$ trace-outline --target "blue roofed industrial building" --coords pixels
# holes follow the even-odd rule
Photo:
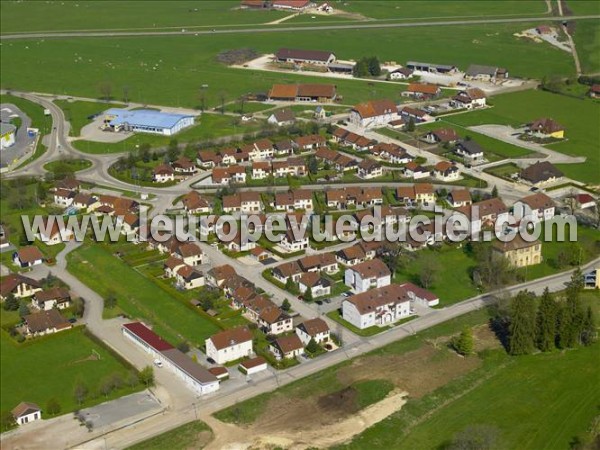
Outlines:
[[[141,110],[129,110],[112,108],[104,112],[104,122],[103,129],[117,132],[124,131],[156,134],[170,136],[175,134],[181,130],[194,124],[194,116],[182,114],[165,113],[153,110],[139,109]]]

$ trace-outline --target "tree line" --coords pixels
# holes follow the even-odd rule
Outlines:
[[[581,292],[583,288],[583,276],[580,269],[575,269],[565,292],[565,298],[557,300],[547,287],[539,300],[539,306],[533,293],[525,290],[518,293],[510,302],[508,316],[500,319],[500,327],[506,331],[506,343],[509,353],[513,355],[531,354],[536,351],[547,352],[557,349],[565,349],[572,348],[582,345],[586,346],[591,344],[597,339],[597,334],[594,315],[591,306],[584,308],[581,301]]]

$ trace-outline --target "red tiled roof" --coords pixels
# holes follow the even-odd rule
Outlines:
[[[158,335],[153,331],[140,322],[126,323],[122,326],[157,351],[161,352],[165,350],[173,349],[174,347]]]

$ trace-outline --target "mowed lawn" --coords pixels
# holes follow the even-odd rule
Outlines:
[[[587,74],[597,74],[600,70],[600,24],[596,21],[583,21],[577,23],[574,37],[575,43],[583,72]],[[595,7],[595,14],[600,14],[600,2],[589,2],[589,6]]]
[[[470,1],[466,2],[460,1],[441,1],[437,0],[425,2],[421,1],[399,0],[393,1],[369,1],[363,0],[349,2],[340,7],[343,11],[361,14],[367,17],[381,20],[396,19],[426,18],[443,17],[458,17],[465,18],[472,17],[529,14],[536,14],[543,15],[547,10],[543,1],[532,0],[518,1]]]
[[[546,75],[573,75],[574,70],[571,56],[547,44],[539,44],[512,36],[515,32],[534,27],[537,23],[462,26],[379,29],[336,30],[265,33],[166,36],[162,37],[77,38],[36,40],[28,39],[9,42],[2,46],[1,87],[8,88],[66,94],[96,98],[101,95],[100,84],[111,83],[114,98],[121,99],[124,85],[128,87],[131,101],[140,103],[192,107],[199,105],[199,91],[204,84],[208,86],[204,91],[207,106],[218,106],[223,93],[228,102],[248,92],[267,92],[273,83],[314,82],[327,82],[336,84],[345,104],[352,104],[358,101],[384,97],[399,100],[403,85],[392,83],[371,83],[367,81],[346,80],[229,68],[217,62],[215,57],[222,51],[249,46],[261,53],[272,53],[281,47],[332,50],[340,59],[354,59],[375,54],[383,61],[397,61],[420,60],[457,65],[464,70],[473,63],[507,67],[513,76],[541,78]],[[441,32],[450,44],[439,47]]]
[[[26,344],[16,344],[3,329],[0,333],[0,359],[2,366],[1,374],[2,394],[0,403],[2,411],[10,410],[22,401],[30,401],[38,404],[44,409],[49,399],[56,398],[61,406],[63,414],[79,407],[73,396],[73,389],[77,382],[81,381],[85,383],[91,393],[97,391],[105,378],[117,373],[125,379],[131,369],[125,366],[103,347],[88,338],[81,327],[45,337]],[[109,395],[108,399],[140,390],[141,386],[124,388]],[[85,404],[99,403],[107,400],[102,394]],[[101,358],[91,358],[94,350]]]
[[[62,2],[33,2],[26,4],[18,2],[2,2],[0,10],[2,34],[20,32],[107,29],[151,29],[204,27],[224,25],[263,23],[285,17],[288,13],[277,11],[244,11],[239,9],[240,1],[230,0],[160,2],[156,1],[121,1],[112,0],[108,1]]]
[[[97,293],[106,297],[111,291],[116,294],[119,308],[134,319],[140,319],[153,326],[158,333],[174,345],[185,340],[196,346],[202,345],[206,339],[219,330],[219,327],[200,315],[195,308],[170,295],[158,285],[113,255],[109,245],[87,244],[68,255],[68,270]]]
[[[394,422],[395,416],[388,420],[385,428],[378,423],[345,448],[352,449],[367,449],[372,447],[374,441],[387,448],[432,450],[442,448],[459,432],[472,425],[486,425],[494,428],[498,433],[497,448],[508,450],[518,448],[523,450],[556,449],[568,448],[573,437],[585,431],[589,426],[590,419],[596,414],[600,396],[600,386],[597,369],[599,345],[568,351],[514,358],[513,363],[459,398],[442,407],[406,435],[386,432]]]
[[[552,118],[564,126],[566,139],[562,142],[548,145],[547,148],[569,155],[580,156],[586,156],[587,162],[580,164],[563,164],[558,166],[568,177],[585,182],[597,184],[600,180],[600,152],[597,147],[600,140],[600,128],[598,124],[600,117],[600,103],[591,99],[579,99],[546,92],[529,90],[521,92],[505,94],[493,97],[492,102],[494,107],[487,110],[452,116],[444,119],[448,122],[464,126],[471,126],[487,124],[498,124],[516,126],[531,122],[538,118],[548,117]]]

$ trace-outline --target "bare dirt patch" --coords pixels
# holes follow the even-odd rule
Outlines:
[[[452,380],[474,369],[480,365],[480,360],[476,358],[463,358],[450,351],[444,349],[436,350],[432,344],[422,346],[419,350],[397,355],[375,355],[357,359],[350,365],[341,369],[337,376],[340,382],[350,384],[361,379],[386,379],[392,382],[395,386],[408,392],[412,398],[420,398]]]
[[[488,324],[484,324],[473,328],[474,344],[474,348],[475,352],[479,352],[484,350],[493,349],[500,349],[502,346],[497,337],[493,331]]]

